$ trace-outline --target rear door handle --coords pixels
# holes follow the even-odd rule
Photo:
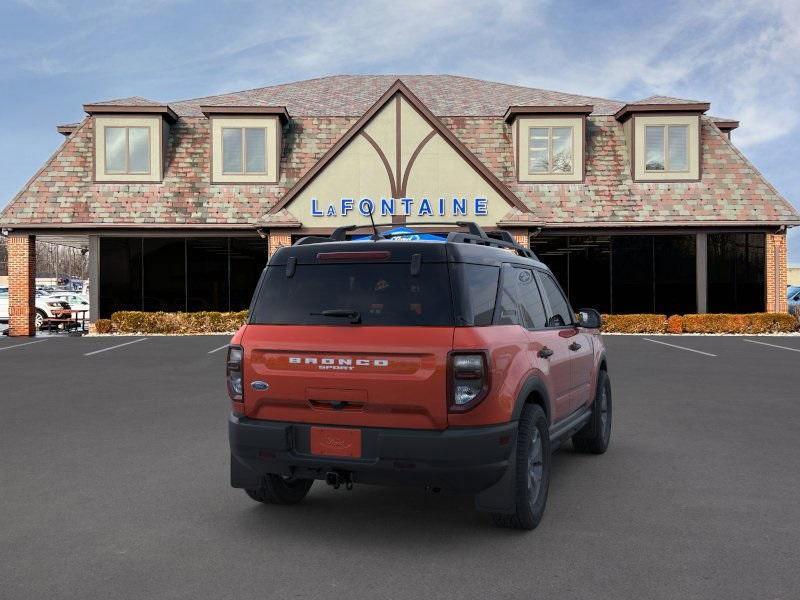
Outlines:
[[[581,344],[577,343],[578,342],[573,342],[568,346],[569,350],[573,351],[577,351],[578,350],[582,347]]]
[[[545,346],[546,347],[542,347],[538,352],[537,355],[542,358],[548,358],[554,354],[554,351]]]

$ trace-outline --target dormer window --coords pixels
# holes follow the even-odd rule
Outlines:
[[[689,149],[688,145],[689,133],[689,125],[645,125],[645,171],[674,172],[686,172],[689,168]]]
[[[210,166],[211,182],[215,184],[236,183],[277,183],[280,176],[280,165],[282,125],[290,119],[285,107],[253,106],[201,106],[201,111],[209,118],[211,139],[211,157]]]
[[[95,180],[99,182],[120,183],[155,183],[161,181],[163,168],[163,141],[166,137],[165,124],[160,116],[106,115],[94,116],[95,140]]]
[[[226,175],[231,174],[267,174],[266,162],[268,131],[266,127],[221,127],[222,145],[222,173]]]
[[[700,181],[701,127],[701,115],[709,109],[709,104],[704,102],[656,96],[624,105],[614,116],[622,125],[627,148],[629,152],[632,179],[637,182],[677,182]]]
[[[573,146],[574,127],[529,127],[528,175],[545,174],[572,174],[574,165]]]
[[[84,105],[84,110],[92,117],[94,149],[94,180],[99,183],[160,183],[163,177],[165,148],[169,133],[169,123],[174,123],[179,117],[166,105],[137,98],[135,103],[128,104],[119,102]]]
[[[148,174],[150,170],[150,127],[143,127],[139,126],[131,127],[108,126],[104,128],[105,142],[105,158],[104,165],[106,175]]]
[[[505,121],[510,124],[515,151],[515,165],[518,181],[525,183],[579,183],[583,181],[584,171],[584,150],[586,126],[586,118],[593,110],[592,105],[557,106],[510,106],[504,117]]]

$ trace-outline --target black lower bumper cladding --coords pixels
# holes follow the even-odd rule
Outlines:
[[[362,457],[355,459],[313,455],[310,450],[310,425],[304,424],[256,420],[231,414],[228,422],[231,452],[231,485],[238,488],[257,488],[262,476],[269,473],[293,477],[324,480],[328,472],[335,471],[345,473],[356,483],[416,485],[430,486],[452,491],[476,493],[493,485],[502,477],[508,467],[510,454],[516,443],[517,422],[475,428],[453,428],[441,431],[371,428],[362,428]]]

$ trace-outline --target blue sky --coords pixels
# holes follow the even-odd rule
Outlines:
[[[659,94],[711,101],[711,114],[739,119],[743,125],[733,133],[735,142],[787,199],[800,207],[800,76],[800,2],[780,0],[715,0],[676,2],[595,2],[505,1],[443,2],[428,0],[401,2],[276,2],[237,0],[194,2],[183,0],[3,0],[0,12],[3,34],[0,38],[0,165],[0,206],[5,205],[62,141],[54,125],[81,120],[83,103],[133,95],[169,101],[339,73],[448,73],[624,100]],[[800,231],[790,232],[790,262],[800,263]]]

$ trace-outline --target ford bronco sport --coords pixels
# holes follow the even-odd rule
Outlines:
[[[600,454],[608,447],[611,424],[611,393],[598,313],[588,308],[575,315],[551,271],[529,250],[514,243],[510,235],[494,239],[473,223],[458,224],[469,231],[451,231],[441,242],[396,240],[376,230],[367,242],[345,239],[352,227],[340,228],[329,238],[307,237],[275,252],[257,284],[247,323],[233,336],[227,359],[227,381],[233,409],[229,420],[232,487],[243,488],[252,499],[265,503],[294,504],[303,499],[316,479],[350,488],[353,483],[407,484],[474,494],[477,508],[491,513],[496,524],[528,530],[536,527],[543,515],[548,492],[552,451],[569,438],[576,451]]]

